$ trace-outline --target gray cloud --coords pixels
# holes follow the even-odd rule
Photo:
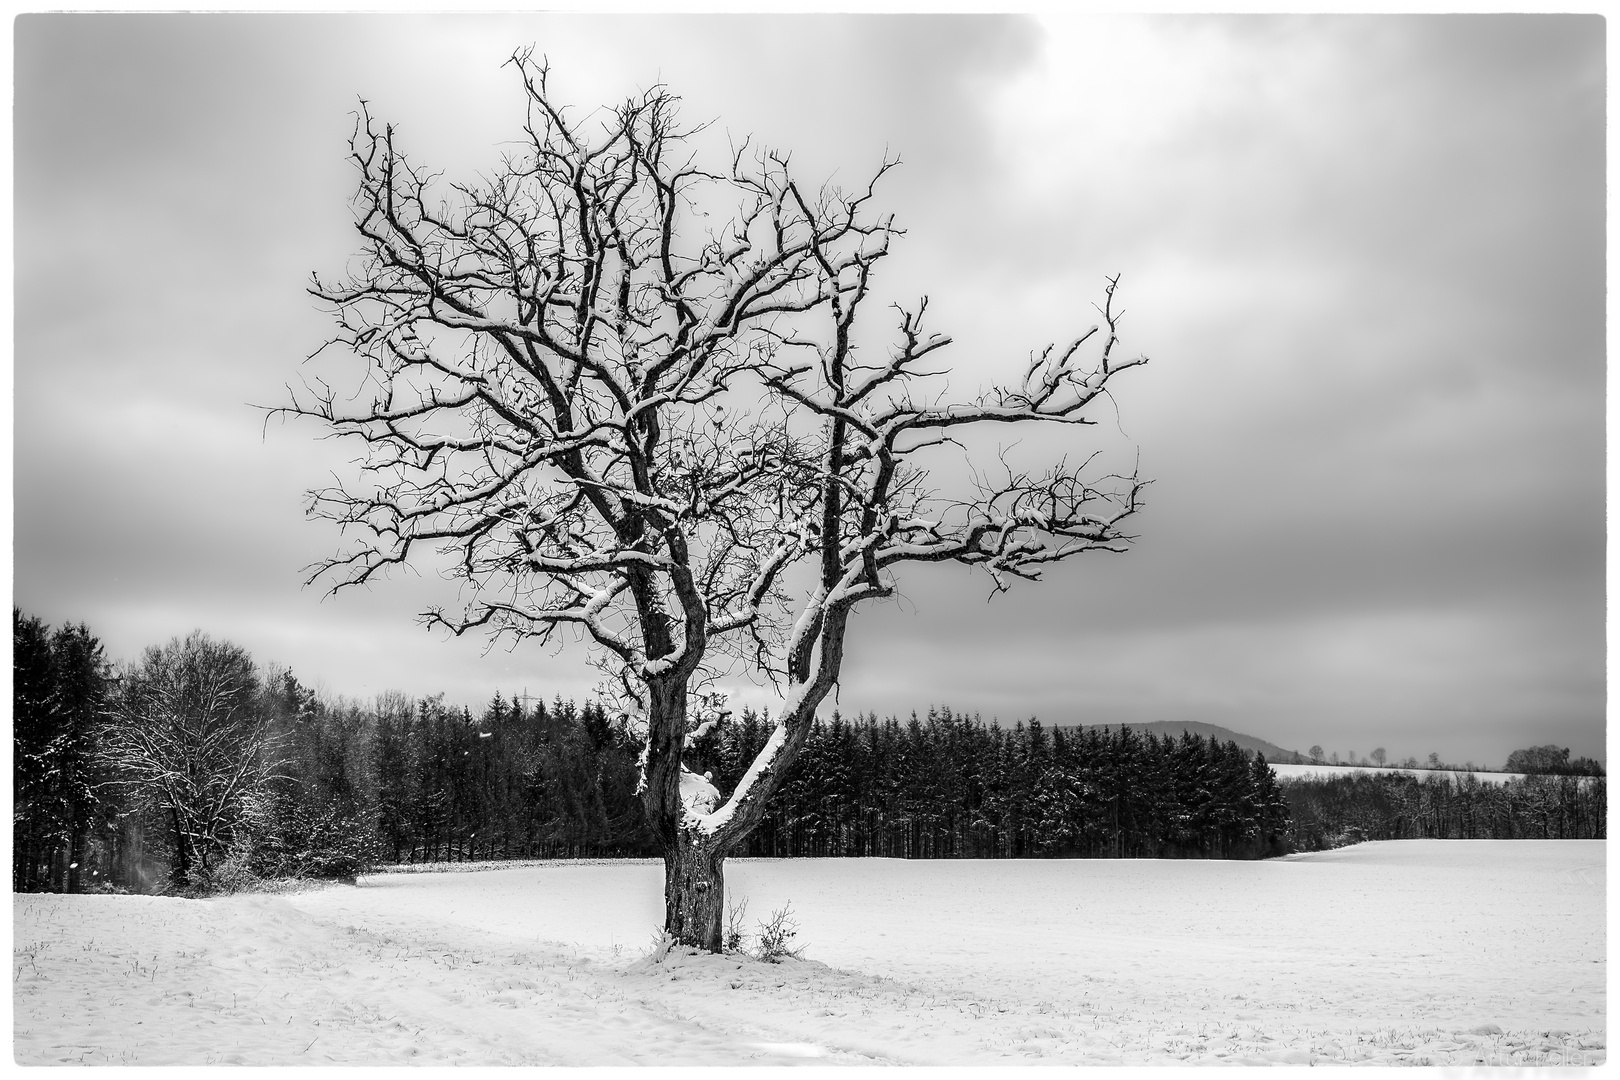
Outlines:
[[[895,298],[929,293],[966,382],[1090,321],[1102,274],[1123,271],[1129,345],[1155,358],[1119,391],[1119,422],[1155,483],[1136,552],[1075,565],[986,607],[982,578],[918,572],[905,603],[873,611],[857,628],[842,707],[907,710],[940,700],[1011,718],[1212,719],[1285,743],[1498,760],[1529,739],[1603,753],[1604,52],[1601,19],[1552,17],[1094,19],[1071,25],[1003,18],[23,16],[16,25],[15,600],[51,620],[87,619],[121,656],[198,624],[345,692],[446,690],[471,703],[518,684],[588,690],[578,655],[492,654],[422,632],[409,617],[441,585],[430,576],[323,602],[298,576],[335,538],[300,518],[302,492],[346,461],[307,429],[264,423],[249,403],[276,404],[326,327],[302,290],[309,271],[340,268],[350,251],[342,141],[363,94],[425,160],[468,172],[492,161],[518,105],[501,58],[531,41],[552,57],[559,86],[583,101],[609,100],[661,77],[686,98],[687,116],[791,148],[804,173],[854,182],[889,148],[907,161],[883,194],[911,232],[881,281]]]

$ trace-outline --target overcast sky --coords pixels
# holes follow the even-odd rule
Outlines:
[[[504,57],[530,43],[549,56],[562,97],[595,106],[660,80],[685,98],[684,114],[792,151],[800,175],[861,180],[889,149],[906,163],[879,196],[910,234],[881,271],[897,297],[926,293],[963,378],[979,378],[1091,323],[1105,274],[1122,274],[1126,347],[1152,361],[1119,381],[1119,424],[1154,481],[1133,552],[1081,558],[987,605],[984,577],[932,569],[908,575],[903,602],[869,609],[854,624],[839,707],[904,713],[935,703],[1046,723],[1208,720],[1285,746],[1498,763],[1515,747],[1551,742],[1602,757],[1604,732],[1605,49],[1598,17],[1273,18],[585,17],[30,16],[15,22],[15,604],[54,623],[85,620],[119,659],[200,626],[334,694],[438,693],[476,708],[495,691],[585,696],[596,679],[577,652],[483,650],[419,627],[412,614],[444,588],[431,573],[325,599],[299,572],[338,544],[330,524],[304,520],[302,492],[347,469],[351,451],[304,425],[264,424],[252,404],[279,405],[328,326],[304,290],[310,271],[339,271],[353,249],[344,143],[359,96],[394,123],[417,160],[471,178],[515,132],[522,102]]]

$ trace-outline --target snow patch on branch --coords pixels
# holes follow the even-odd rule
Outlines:
[[[684,641],[680,648],[665,656],[645,662],[641,667],[642,674],[646,678],[653,678],[668,675],[685,657],[685,646]]]
[[[727,824],[735,814],[737,808],[761,777],[775,767],[787,739],[787,727],[779,722],[724,806],[714,811],[712,802],[701,811],[694,810],[694,806],[686,801],[686,777],[691,774],[682,771],[682,800],[686,811],[685,826],[705,835],[712,836]],[[717,790],[714,801],[718,801]]]
[[[710,781],[711,773],[700,775],[696,774],[682,766],[679,779],[679,795],[684,813],[683,818],[688,821],[695,819],[700,822],[711,816],[715,806],[720,801],[720,793]]]
[[[637,783],[633,793],[640,795],[644,793],[647,787],[647,768],[650,750],[650,741],[648,737],[650,729],[649,718],[644,705],[639,701],[626,695],[627,701],[617,716],[624,722],[626,733],[641,744],[641,749],[637,759]]]

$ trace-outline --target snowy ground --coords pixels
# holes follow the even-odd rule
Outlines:
[[[1270,766],[1279,779],[1294,779],[1303,777],[1326,778],[1350,775],[1383,774],[1401,774],[1414,776],[1420,779],[1430,776],[1446,777],[1458,782],[1471,775],[1482,783],[1491,784],[1503,784],[1511,780],[1523,779],[1525,774],[1477,771],[1472,773],[1462,770],[1442,770],[1406,769],[1394,767],[1345,766],[1299,764],[1271,764]]]
[[[661,868],[654,864],[544,865],[466,873],[376,875],[356,887],[199,901],[137,897],[14,897],[14,1053],[20,1064],[748,1064],[1227,1063],[1596,1064],[1606,1059],[1604,841],[1394,841],[1264,862],[753,860],[728,863],[730,894],[749,898],[749,926],[791,900],[807,959],[775,965],[737,958],[672,954],[659,964],[648,959],[660,913]]]

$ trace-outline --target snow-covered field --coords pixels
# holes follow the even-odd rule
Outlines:
[[[1305,777],[1326,778],[1350,775],[1383,774],[1401,774],[1415,776],[1420,779],[1430,776],[1444,777],[1457,781],[1471,775],[1483,784],[1502,784],[1512,780],[1523,779],[1525,774],[1477,771],[1472,773],[1462,770],[1419,770],[1386,767],[1318,765],[1270,764],[1272,769],[1279,779],[1289,779]]]
[[[475,872],[376,875],[353,887],[208,900],[27,895],[14,897],[14,1056],[22,1064],[747,1064],[1226,1063],[1597,1064],[1606,1058],[1605,844],[1601,841],[1396,841],[1260,862],[752,860],[728,863],[729,894],[749,899],[749,925],[791,901],[806,959],[775,965],[739,958],[671,954],[658,964],[649,959],[661,910],[658,864],[552,864]]]

